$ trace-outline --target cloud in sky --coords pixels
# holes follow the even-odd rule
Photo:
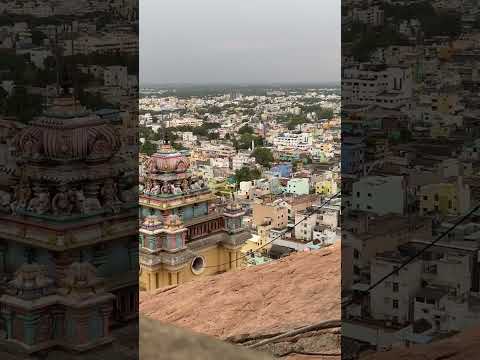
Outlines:
[[[184,0],[140,0],[140,81],[145,84],[188,83],[202,84],[209,83],[251,83],[314,82],[340,81],[340,0]]]

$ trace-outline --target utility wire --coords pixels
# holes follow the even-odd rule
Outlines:
[[[331,201],[336,198],[341,194],[341,191],[339,191],[331,197],[324,201],[320,206],[316,207],[308,214],[296,223],[295,223],[291,229],[287,230],[287,232],[290,232],[294,230],[296,226],[297,226],[301,223],[306,220],[315,213],[326,205]],[[229,265],[242,259],[250,256],[249,254],[245,254],[235,260],[214,266],[206,266],[203,268],[217,268],[222,266]],[[283,236],[286,233],[282,233],[275,237],[271,240],[269,241],[257,248],[257,250],[259,250],[263,248],[272,243]]]
[[[388,273],[373,284],[372,284],[364,291],[363,291],[361,296],[365,296],[382,283],[389,278],[395,274],[397,274],[400,270],[404,268],[413,261],[432,247],[452,231],[480,209],[480,203],[458,220],[450,227],[446,231],[441,234],[434,240],[428,244],[419,251],[413,255],[399,266],[392,271]],[[342,302],[342,306],[347,306],[353,303],[353,298],[352,298]]]

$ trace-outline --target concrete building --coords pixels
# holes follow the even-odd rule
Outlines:
[[[342,140],[341,163],[341,170],[342,174],[354,174],[362,170],[365,162],[365,156],[366,146],[362,139],[351,137],[346,137]]]
[[[423,185],[420,189],[419,193],[420,209],[420,215],[428,214],[433,212],[445,215],[458,215],[466,213],[470,208],[471,203],[470,198],[470,187],[468,184],[464,184],[463,177],[459,176],[450,183],[444,183]]]
[[[290,194],[301,195],[306,195],[310,193],[310,188],[309,179],[307,178],[293,178],[288,181],[287,185],[286,192]]]
[[[406,325],[411,319],[411,310],[410,299],[421,288],[422,261],[418,259],[412,262],[390,278],[383,284],[373,289],[370,294],[370,306],[372,319],[388,321],[397,324]],[[372,261],[370,274],[371,278],[370,283],[373,284],[389,272],[393,271],[409,258],[412,254],[408,252],[403,252],[391,251],[378,254]]]
[[[281,229],[287,227],[288,223],[288,211],[286,207],[276,202],[271,203],[263,204],[253,204],[252,206],[253,222],[255,227],[265,223],[266,221],[270,221],[272,228]]]
[[[406,67],[394,66],[390,67],[383,65],[362,64],[360,65],[354,65],[345,69],[342,81],[342,99],[350,104],[365,105],[377,105],[386,108],[397,108],[407,104],[411,98],[413,82],[410,69]]]
[[[319,225],[318,222],[317,214],[313,213],[307,210],[299,211],[295,214],[295,224],[299,224],[295,228],[295,238],[298,240],[302,240],[308,242],[313,240],[313,233],[315,226]]]
[[[374,6],[369,6],[362,9],[358,8],[354,8],[352,14],[353,21],[357,21],[361,23],[366,24],[373,26],[380,26],[384,24],[384,10],[380,6],[376,5]]]
[[[405,189],[403,177],[399,176],[367,176],[352,184],[352,209],[367,211],[378,215],[393,214],[403,214],[405,207]]]
[[[273,145],[278,147],[285,148],[308,148],[312,145],[313,141],[311,134],[307,133],[284,133],[279,135],[273,139]]]

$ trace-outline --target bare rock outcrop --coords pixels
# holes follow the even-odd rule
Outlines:
[[[308,325],[330,320],[338,320],[341,316],[340,298],[341,256],[340,243],[314,252],[296,253],[277,261],[263,265],[209,277],[164,290],[155,294],[141,293],[140,298],[140,310],[141,314],[156,320],[236,343],[250,343],[256,339],[267,338],[280,333]],[[332,353],[339,353],[339,335],[331,331],[323,334],[318,332],[280,341],[258,349],[278,355],[294,350],[315,352],[319,350],[318,343],[323,352]],[[301,358],[298,354],[293,353],[288,359]]]

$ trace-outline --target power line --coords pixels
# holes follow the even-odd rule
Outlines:
[[[301,223],[306,220],[315,213],[326,205],[332,200],[338,197],[341,193],[341,191],[339,191],[331,197],[329,198],[320,205],[312,210],[312,211],[296,223],[294,224],[292,228],[286,232],[290,232],[294,230],[296,226],[297,226]],[[206,266],[203,268],[217,268],[222,266],[229,265],[240,260],[244,258],[249,257],[250,256],[246,254],[234,260],[214,266]],[[257,250],[259,250],[274,242],[276,240],[282,237],[285,233],[282,233],[275,237],[271,240],[269,241],[257,248]]]
[[[480,209],[480,203],[458,220],[450,227],[446,231],[441,234],[433,241],[422,248],[421,250],[417,252],[399,266],[369,286],[366,290],[362,292],[361,296],[365,296],[382,283],[393,275],[398,274],[399,271],[404,268],[413,261],[432,247],[457,227],[471,216]],[[342,306],[347,306],[353,303],[353,298],[342,303]]]

